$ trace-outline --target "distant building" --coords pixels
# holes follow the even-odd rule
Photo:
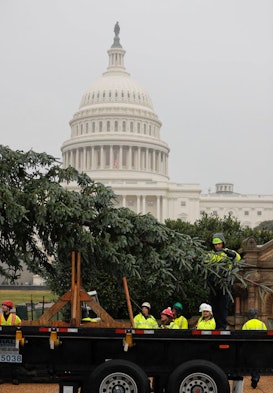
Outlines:
[[[258,226],[262,221],[273,220],[273,195],[246,195],[233,192],[233,184],[227,183],[218,183],[216,186],[216,192],[207,194],[200,194],[200,212],[204,212],[210,215],[214,215],[222,218],[230,213],[239,220],[242,226],[248,226],[252,228]]]
[[[22,267],[23,267],[22,271],[16,273],[20,274],[20,277],[16,280],[15,280],[14,284],[10,284],[10,281],[5,278],[5,277],[0,275],[0,285],[4,286],[7,285],[21,286],[24,285],[33,285],[33,274],[30,272],[28,270],[25,264],[23,263],[22,262]],[[4,269],[7,269],[9,267],[4,263],[3,265]]]

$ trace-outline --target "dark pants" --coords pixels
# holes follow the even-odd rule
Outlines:
[[[210,303],[212,307],[213,316],[214,316],[216,323],[216,329],[223,330],[225,330],[227,326],[228,307],[229,303],[229,298],[228,294],[223,294],[222,289],[216,287],[215,289],[214,287],[215,294],[211,288],[210,293]]]
[[[251,374],[251,384],[253,388],[256,388],[260,378],[260,375],[258,371],[253,371]]]

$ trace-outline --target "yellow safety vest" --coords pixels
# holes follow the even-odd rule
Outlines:
[[[170,324],[168,325],[161,325],[160,328],[163,329],[179,329],[179,328],[174,322],[170,322]]]
[[[183,316],[182,315],[179,317],[174,319],[174,323],[178,326],[179,329],[188,329],[188,323],[187,319]]]
[[[134,324],[135,328],[142,329],[154,329],[158,328],[158,324],[155,318],[151,315],[149,315],[146,319],[145,317],[141,312],[134,317]]]
[[[10,313],[6,321],[5,317],[1,312],[0,317],[0,325],[4,326],[19,325],[21,323],[21,319],[15,314],[14,313]]]
[[[261,321],[255,318],[248,321],[243,325],[242,330],[267,330],[267,328],[265,324]]]
[[[200,317],[197,324],[196,329],[199,330],[215,330],[216,326],[216,323],[214,318],[211,318],[207,320],[203,319],[203,317]]]

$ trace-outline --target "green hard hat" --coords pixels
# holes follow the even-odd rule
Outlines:
[[[173,308],[177,308],[178,309],[183,310],[183,306],[180,302],[176,302],[173,306]]]
[[[223,243],[223,240],[219,238],[215,237],[214,239],[213,237],[212,243],[215,244]]]

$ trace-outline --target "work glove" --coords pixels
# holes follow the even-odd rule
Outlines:
[[[229,258],[234,259],[236,256],[236,252],[232,250],[226,249],[223,250],[223,251]]]

